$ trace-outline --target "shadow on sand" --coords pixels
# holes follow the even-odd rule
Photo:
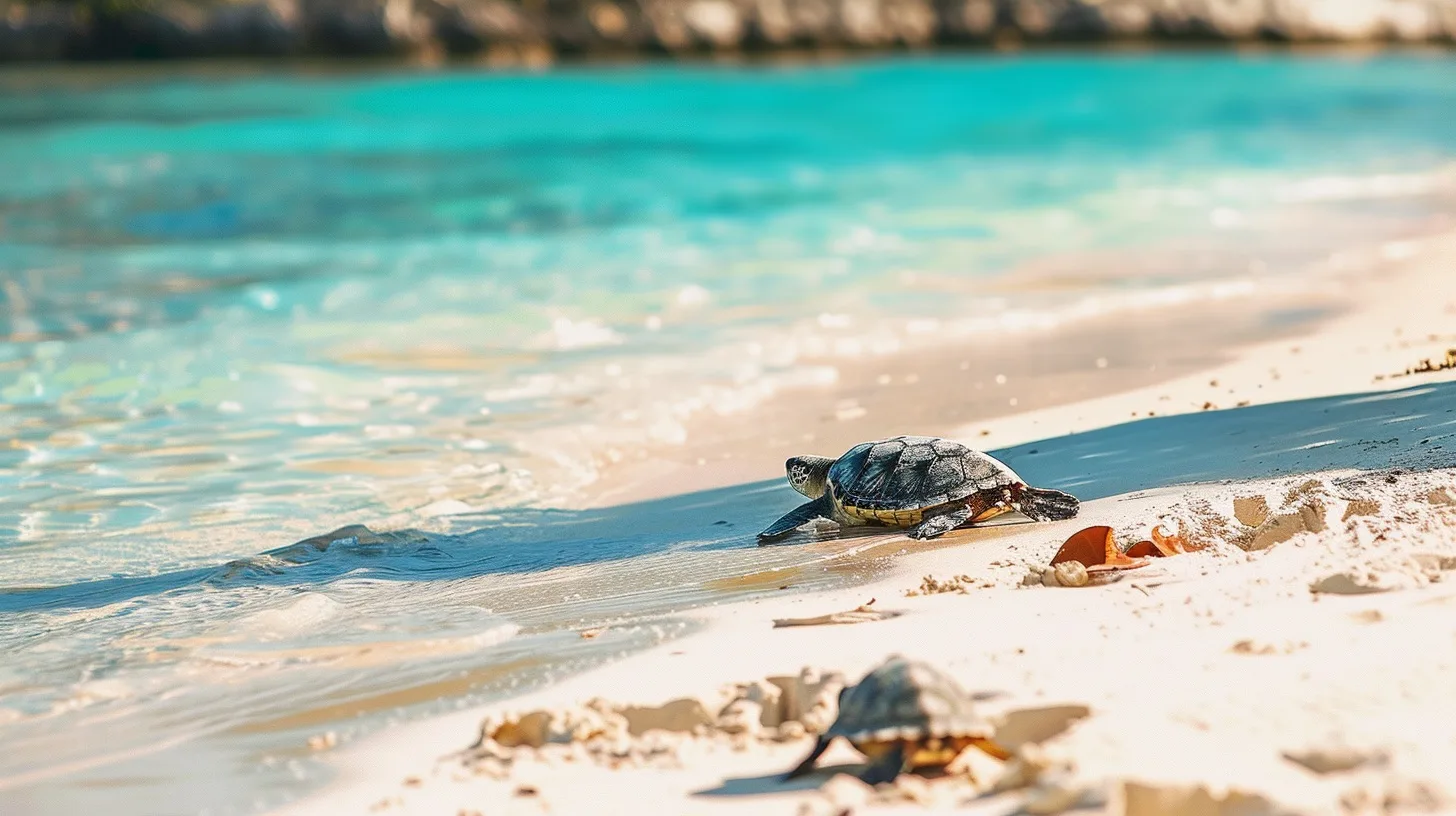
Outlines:
[[[779,479],[601,509],[581,511],[508,511],[506,520],[456,535],[407,531],[376,533],[357,525],[216,567],[137,577],[119,577],[70,585],[0,590],[0,612],[95,607],[191,586],[322,585],[345,575],[402,580],[460,579],[489,574],[525,573],[675,552],[743,550],[756,547],[755,532],[803,500]],[[1456,382],[1365,395],[1322,398],[1137,421],[992,452],[1033,484],[1067,490],[1085,501],[1128,492],[1178,484],[1271,477],[1329,469],[1431,469],[1456,466]]]
[[[694,795],[715,797],[748,796],[817,789],[835,774],[840,773],[856,774],[864,770],[864,765],[838,765],[819,769],[812,773],[790,780],[785,780],[783,772],[751,777],[727,778],[718,787],[697,791]]]

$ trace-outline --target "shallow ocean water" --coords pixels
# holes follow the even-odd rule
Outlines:
[[[1049,56],[896,59],[830,66],[573,68],[547,74],[267,72],[233,76],[0,73],[0,437],[0,684],[0,791],[44,813],[166,795],[180,811],[250,810],[319,782],[323,771],[300,746],[310,733],[356,729],[503,692],[682,632],[672,612],[693,604],[845,580],[852,541],[760,552],[750,534],[795,501],[785,488],[753,488],[763,519],[741,519],[741,491],[604,511],[570,512],[613,465],[685,440],[694,419],[713,414],[750,422],[754,407],[780,390],[832,382],[844,361],[1058,325],[1155,301],[1234,297],[1300,279],[1337,244],[1406,239],[1450,207],[1456,187],[1456,60],[1432,57]],[[340,534],[313,545],[285,546],[348,524],[433,534]],[[618,621],[607,637],[583,642],[572,628]]]

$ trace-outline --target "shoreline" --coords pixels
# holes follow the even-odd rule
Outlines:
[[[496,780],[437,760],[470,745],[487,713],[578,705],[592,696],[653,706],[677,697],[710,695],[719,686],[817,664],[855,678],[890,649],[926,650],[960,670],[1003,663],[992,674],[1039,669],[1031,698],[1066,699],[1071,690],[1043,673],[1065,662],[1048,643],[1025,659],[1009,656],[1007,640],[1061,638],[1057,627],[1080,617],[1106,631],[1118,615],[1131,613],[1144,625],[1191,602],[1203,613],[1196,637],[1162,630],[1160,643],[1185,642],[1178,654],[1228,653],[1231,630],[1245,631],[1257,654],[1300,654],[1299,660],[1333,660],[1326,646],[1280,652],[1281,638],[1336,644],[1341,636],[1358,637],[1366,619],[1398,621],[1384,639],[1413,636],[1426,619],[1411,609],[1449,603],[1436,578],[1406,569],[1419,552],[1451,549],[1456,539],[1421,534],[1456,522],[1440,497],[1452,494],[1452,470],[1438,470],[1359,482],[1359,472],[1393,467],[1453,467],[1452,420],[1439,415],[1456,370],[1392,376],[1455,345],[1456,282],[1442,272],[1456,252],[1456,234],[1389,244],[1342,262],[1354,277],[1351,310],[1317,324],[1309,334],[1239,348],[1231,362],[1119,394],[977,423],[980,447],[1002,449],[1022,443],[1006,458],[1033,482],[1101,458],[1121,479],[1082,492],[1096,495],[1076,522],[959,532],[932,546],[907,551],[903,537],[888,537],[855,554],[859,560],[894,559],[891,571],[865,585],[698,609],[688,615],[708,625],[687,636],[568,678],[524,697],[389,729],[341,749],[334,759],[340,778],[282,812],[429,812],[486,800],[503,809],[586,806],[581,790],[599,784],[621,796],[590,804],[626,812],[646,794],[669,798],[699,791],[703,779],[733,779],[735,769],[766,774],[790,765],[807,744],[759,745],[736,751],[688,743],[682,756],[707,752],[712,761],[687,762],[676,771],[606,770],[522,756],[518,775]],[[1215,505],[1222,525],[1232,524],[1231,500],[1245,494],[1265,496],[1274,512],[1298,512],[1294,473],[1313,473],[1333,515],[1323,529],[1296,529],[1294,541],[1254,554],[1223,542],[1178,564],[1164,591],[1160,585],[1014,594],[1028,554],[1043,558],[1070,532],[1092,522],[1144,528],[1162,513]],[[1147,715],[1116,705],[1107,717],[1094,703],[1094,724],[1049,747],[1077,754],[1095,745],[1110,755],[1079,758],[1107,779],[1128,777],[1130,763],[1152,763],[1157,750],[1200,752],[1203,772],[1228,759],[1226,740],[1154,731]],[[1321,581],[1338,566],[1366,563],[1390,584],[1357,591],[1360,608],[1336,615],[1304,586],[1280,581]],[[851,609],[871,596],[910,615],[865,625],[764,632],[771,617]],[[997,657],[945,632],[960,627],[971,605],[1014,603],[1028,615],[1027,629],[996,627]],[[1194,772],[1191,782],[1259,789],[1277,801],[1312,802],[1329,793],[1249,763],[1250,778]],[[906,599],[917,574],[968,574],[996,595],[993,601],[955,595]],[[777,806],[783,813],[828,794],[797,790],[745,798],[695,796],[681,803],[694,809]],[[1133,638],[1100,655],[1068,646],[1108,681],[1126,682],[1143,649]],[[1312,741],[1320,739],[1311,706],[1293,705],[1299,683],[1283,679],[1266,705],[1294,706],[1284,723]],[[1380,495],[1373,533],[1350,515],[1351,486]],[[1215,581],[1208,599],[1183,586],[1229,565],[1240,577]],[[1197,401],[1214,388],[1249,408],[1205,412]],[[1142,466],[1139,461],[1192,440],[1197,454]],[[1067,604],[1065,619],[1025,605],[1054,598]],[[1370,534],[1402,543],[1393,555],[1367,546]],[[1260,616],[1265,603],[1291,612],[1285,626]],[[1432,797],[1456,796],[1423,778],[1410,784]],[[1270,434],[1290,441],[1264,453],[1257,442]],[[1178,470],[1226,474],[1211,480],[1183,478]],[[1390,512],[1396,506],[1423,508],[1419,520]],[[1187,708],[1191,701],[1170,690],[1163,702]],[[524,802],[512,792],[524,784],[540,792]],[[1417,675],[1424,669],[1414,655],[1399,667]],[[1411,762],[1408,749],[1387,745],[1382,750]],[[1166,762],[1156,776],[1190,775]],[[1374,728],[1381,718],[1367,713],[1359,727]],[[1341,686],[1328,705],[1355,692]],[[1266,362],[1273,353],[1280,361],[1277,377]],[[1342,400],[1332,395],[1370,392],[1370,396]],[[1456,673],[1456,660],[1432,670]],[[1110,608],[1096,601],[1120,592]],[[1219,671],[1244,671],[1237,660]],[[1369,705],[1396,705],[1385,697]]]
[[[951,43],[915,48],[873,48],[805,47],[717,52],[610,51],[573,54],[550,53],[538,59],[491,57],[487,55],[387,54],[365,55],[319,53],[194,56],[135,59],[0,59],[0,86],[25,87],[26,83],[94,83],[100,78],[118,81],[144,81],[159,78],[225,79],[293,75],[323,78],[378,74],[481,71],[502,76],[537,75],[554,71],[609,71],[615,68],[691,70],[721,67],[774,69],[829,67],[848,63],[903,58],[997,58],[1078,56],[1135,57],[1142,55],[1237,55],[1243,57],[1290,57],[1364,59],[1385,55],[1404,55],[1446,58],[1456,52],[1455,38],[1448,41],[1368,40],[1289,41],[1270,39],[1223,40],[1197,39],[1055,40],[973,45]]]

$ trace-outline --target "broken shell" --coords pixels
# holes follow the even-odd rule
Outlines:
[[[1151,531],[1151,539],[1153,544],[1163,555],[1168,556],[1186,553],[1202,549],[1204,545],[1194,543],[1188,533],[1187,526],[1182,518],[1177,518],[1177,533],[1165,533],[1163,523],[1156,524]]]
[[[1039,744],[1029,743],[1019,747],[1012,758],[1003,766],[1002,773],[990,789],[990,793],[1001,793],[1026,788],[1035,784],[1053,764]]]
[[[1069,537],[1050,562],[1053,566],[1067,562],[1079,562],[1090,571],[1100,571],[1138,568],[1147,565],[1147,560],[1130,558],[1117,547],[1112,528],[1107,526],[1094,526],[1083,529]]]
[[[1090,785],[1075,779],[1072,773],[1065,771],[1057,773],[1045,774],[1035,782],[1027,793],[1023,803],[1024,812],[1038,816],[1057,814],[1089,804],[1097,799],[1097,791]]]
[[[1130,547],[1125,551],[1125,555],[1134,558],[1161,557],[1165,555],[1151,540],[1144,540],[1136,543]]]

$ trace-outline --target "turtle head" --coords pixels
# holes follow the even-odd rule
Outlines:
[[[786,463],[787,478],[791,486],[797,491],[811,499],[817,499],[824,495],[826,490],[829,468],[836,460],[825,457],[813,456],[799,456],[788,459]]]

